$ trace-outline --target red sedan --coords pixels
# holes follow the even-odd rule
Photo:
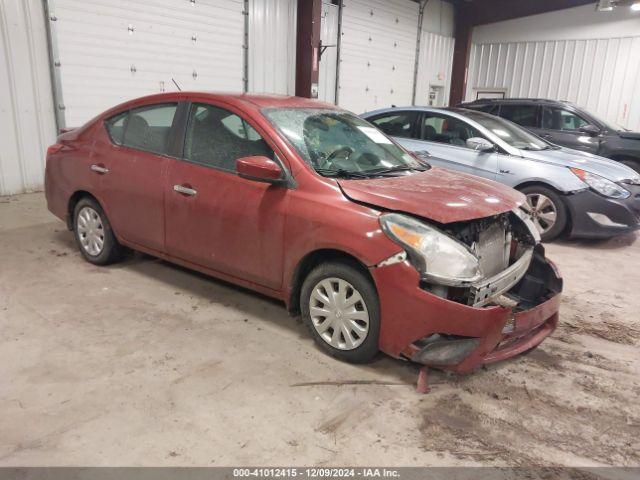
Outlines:
[[[539,344],[556,327],[562,281],[553,264],[546,259],[536,231],[523,208],[524,196],[512,189],[487,180],[434,167],[411,155],[367,122],[337,107],[302,98],[179,92],[136,99],[105,112],[79,128],[63,134],[47,152],[46,193],[49,209],[73,230],[81,253],[91,263],[102,265],[116,261],[127,246],[283,300],[291,313],[301,314],[316,342],[331,355],[352,362],[368,361],[380,350],[394,357],[461,372],[520,353]]]

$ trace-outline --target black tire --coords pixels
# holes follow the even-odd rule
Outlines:
[[[569,213],[565,202],[561,195],[553,189],[539,185],[533,185],[521,189],[521,192],[526,195],[537,194],[543,195],[550,199],[556,210],[556,219],[555,223],[551,228],[541,235],[541,241],[548,242],[556,238],[564,232],[567,226],[569,218]]]
[[[97,201],[90,197],[83,197],[76,205],[74,209],[73,220],[73,227],[74,234],[78,248],[85,259],[89,262],[96,265],[107,265],[120,260],[123,252],[123,248],[119,243],[116,238],[106,215]],[[83,246],[79,229],[79,214],[85,207],[89,207],[97,214],[102,225],[102,237],[104,241],[102,248],[98,254],[92,254]]]
[[[302,286],[300,301],[302,317],[313,338],[320,348],[333,357],[351,363],[365,363],[372,360],[379,350],[378,344],[380,328],[380,310],[378,296],[374,285],[369,277],[354,265],[344,262],[331,261],[317,266],[308,274]],[[310,311],[311,293],[318,283],[329,278],[341,279],[351,284],[363,299],[369,318],[369,330],[361,344],[350,350],[336,348],[323,339],[314,326]]]

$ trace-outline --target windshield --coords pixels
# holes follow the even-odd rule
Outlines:
[[[376,128],[367,122],[350,113],[343,111],[323,109],[309,109],[294,108],[290,109],[264,109],[263,113],[270,121],[291,143],[303,159],[319,173],[325,176],[339,176],[364,177],[416,170],[424,170],[426,166],[404,151]]]
[[[524,150],[543,150],[551,148],[550,144],[511,122],[495,116],[478,112],[465,111],[464,115],[471,119],[490,131],[512,147]]]

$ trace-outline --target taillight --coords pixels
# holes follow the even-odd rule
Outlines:
[[[47,157],[56,153],[60,151],[63,147],[63,145],[59,143],[57,143],[48,147],[47,152]]]

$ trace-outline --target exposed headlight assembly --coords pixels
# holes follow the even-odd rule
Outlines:
[[[576,168],[570,168],[570,170],[592,189],[604,196],[619,199],[625,199],[630,196],[630,192],[625,189],[614,182],[598,175]]]
[[[380,222],[383,230],[387,236],[406,250],[410,261],[424,279],[433,283],[450,286],[456,286],[467,285],[478,281],[483,277],[478,259],[466,245],[445,233],[429,225],[406,215],[391,213],[380,216]]]

